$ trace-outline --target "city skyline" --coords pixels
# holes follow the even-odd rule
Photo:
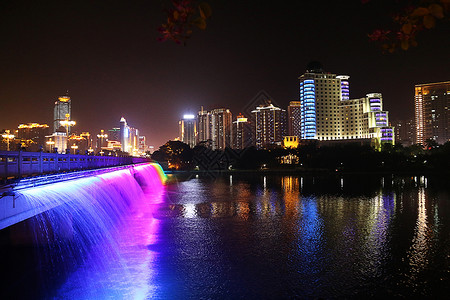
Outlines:
[[[414,85],[419,84],[448,81],[450,66],[447,53],[450,48],[444,24],[424,33],[419,39],[419,47],[385,56],[381,50],[368,40],[367,34],[379,26],[388,26],[390,10],[381,10],[373,0],[365,6],[359,1],[344,6],[338,3],[295,3],[288,7],[252,2],[230,4],[210,2],[213,14],[205,31],[195,31],[192,38],[185,47],[169,42],[157,42],[158,33],[156,29],[166,18],[160,3],[124,3],[112,1],[106,4],[81,1],[76,3],[11,3],[1,8],[2,22],[0,29],[5,45],[0,51],[2,70],[0,74],[1,129],[15,128],[22,123],[49,123],[52,117],[48,107],[67,89],[72,100],[72,118],[77,121],[77,131],[99,132],[109,124],[114,124],[123,116],[128,119],[147,137],[147,143],[156,147],[176,137],[177,123],[181,116],[201,106],[209,109],[226,106],[236,114],[240,113],[259,91],[266,90],[279,106],[287,107],[290,101],[297,101],[299,97],[297,78],[304,73],[307,64],[314,59],[323,63],[324,69],[351,76],[351,99],[363,97],[368,93],[378,92],[383,94],[385,109],[389,111],[391,120],[414,118]]]

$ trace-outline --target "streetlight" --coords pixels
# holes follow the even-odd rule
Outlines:
[[[74,154],[76,154],[76,150],[78,149],[78,146],[74,144],[70,147],[74,150]]]
[[[99,143],[97,139],[97,147],[100,148],[104,147],[104,142],[106,138],[107,140],[108,136],[108,135],[104,133],[104,129],[103,131],[102,129],[100,134],[97,134],[97,138],[101,140],[100,141]]]
[[[15,136],[12,134],[10,134],[10,130],[5,130],[5,133],[1,136],[7,140],[7,151],[10,151],[10,139],[14,139]]]
[[[70,116],[70,114],[67,114],[65,115],[66,119],[62,121],[60,121],[60,125],[66,128],[66,131],[67,141],[68,143],[68,138],[69,128],[77,124],[75,123],[77,122],[69,120]]]
[[[52,139],[48,139],[50,140],[45,143],[50,147],[50,152],[53,152],[53,146],[55,143]]]
[[[76,123],[75,121],[63,120],[64,121],[60,121],[60,124],[64,127],[66,128],[66,133],[68,137],[68,134],[69,128],[77,124]]]

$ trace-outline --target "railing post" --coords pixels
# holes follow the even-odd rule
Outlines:
[[[9,159],[9,155],[6,155],[5,166],[5,181],[6,183],[6,179],[8,178],[8,172],[9,168],[8,165]]]
[[[39,169],[39,174],[42,174],[43,172],[43,153],[42,148],[39,152],[39,158],[38,165],[39,163],[38,171]]]
[[[57,153],[56,151],[54,160],[55,162],[54,171],[57,172],[59,171],[59,164],[58,151]]]
[[[22,154],[22,150],[19,150],[18,157],[18,178],[22,178],[23,160]]]

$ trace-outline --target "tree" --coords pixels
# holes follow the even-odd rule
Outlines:
[[[178,44],[186,45],[186,43],[192,34],[194,28],[198,28],[202,30],[206,29],[207,24],[206,21],[211,15],[211,9],[208,3],[204,2],[197,4],[197,1],[191,0],[171,0],[172,8],[166,10],[167,14],[167,22],[162,24],[158,29],[161,34],[160,41],[171,40]]]
[[[168,168],[173,169],[179,170],[191,168],[191,163],[193,156],[192,150],[189,145],[184,143],[180,141],[168,141],[163,145],[159,147],[159,149],[152,154],[152,159],[153,159],[159,162],[168,162]]]
[[[368,35],[371,40],[380,43],[383,50],[390,53],[394,52],[399,48],[406,51],[412,46],[417,46],[417,42],[416,38],[419,33],[433,28],[437,25],[438,21],[450,20],[450,0],[399,0],[401,7],[401,11],[393,13],[392,19],[394,23],[390,29],[377,29]],[[362,0],[362,3],[367,3],[371,0]]]

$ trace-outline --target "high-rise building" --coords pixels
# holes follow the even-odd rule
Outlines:
[[[410,146],[414,143],[415,135],[415,129],[414,122],[411,118],[410,120],[398,120],[393,124],[395,129],[395,140],[396,144],[401,144],[406,147]]]
[[[60,97],[55,101],[54,110],[54,115],[53,132],[57,132],[60,127],[62,127],[70,133],[70,125],[68,124],[65,126],[60,123],[66,121],[71,121],[71,98],[67,95],[65,95]],[[62,132],[61,129],[60,132]]]
[[[130,135],[130,131],[125,118],[123,116],[120,120],[120,141],[123,153],[124,152],[129,152],[130,150],[129,141]]]
[[[339,132],[340,130],[339,121],[342,121],[342,117],[338,111],[338,107],[343,99],[343,95],[341,89],[344,85],[341,80],[348,82],[348,76],[338,77],[334,74],[325,73],[322,68],[321,64],[317,62],[313,62],[308,64],[306,73],[299,77],[300,83],[301,126],[301,139],[306,139],[329,140],[340,139]],[[348,90],[346,90],[345,96],[348,96]]]
[[[295,136],[300,137],[301,135],[301,102],[299,101],[291,101],[288,107],[288,132],[289,136]]]
[[[210,135],[212,142],[212,150],[222,150],[228,147],[232,147],[232,114],[230,110],[225,108],[221,108],[219,109],[215,109],[211,111],[211,131]]]
[[[202,106],[200,111],[198,112],[197,117],[197,144],[201,143],[203,144],[210,145],[211,143],[211,130],[212,126],[211,119],[211,113],[204,110]]]
[[[120,142],[120,128],[114,127],[116,128],[109,129],[107,134],[108,136],[108,140],[112,140]]]
[[[149,152],[149,148],[146,143],[146,137],[144,136],[139,136],[138,143],[138,147],[140,155],[145,155],[148,150]]]
[[[139,152],[138,154],[139,148],[139,130],[135,128],[131,127],[129,127],[129,134],[130,132],[129,141],[129,148],[128,152],[134,156],[139,156]]]
[[[179,121],[179,139],[183,142],[187,144],[192,148],[195,147],[197,139],[197,121],[195,117],[196,116],[191,114],[187,114],[182,117],[184,118]]]
[[[254,116],[255,127],[255,144],[257,148],[263,148],[271,144],[277,144],[281,145],[281,143],[286,135],[286,110],[276,107],[272,103],[269,103],[258,106],[255,110],[251,111]]]
[[[25,142],[28,146],[28,151],[37,151],[42,148],[43,150],[46,145],[46,136],[50,134],[50,129],[47,124],[30,123],[26,124],[20,124],[18,127],[18,131],[17,138]]]
[[[243,116],[245,115],[239,114],[236,119],[233,123],[233,140],[234,138],[233,147],[235,149],[243,149],[247,147],[251,146],[252,142],[251,133],[251,125],[250,121],[247,120],[249,119]]]
[[[416,127],[415,142],[424,145],[427,139],[435,140],[437,143],[442,144],[450,140],[450,81],[433,83],[423,84],[419,84],[415,85],[415,123]]]
[[[394,135],[393,128],[389,126],[388,117],[388,112],[382,110],[382,95],[378,93],[367,94],[366,97],[357,99],[350,99],[349,82],[349,76],[343,75],[337,76],[334,74],[324,72],[320,63],[314,62],[307,65],[307,72],[299,77],[300,83],[301,127],[300,138],[308,140],[331,141],[363,139],[370,139],[373,145],[378,148],[384,143],[394,143]]]

